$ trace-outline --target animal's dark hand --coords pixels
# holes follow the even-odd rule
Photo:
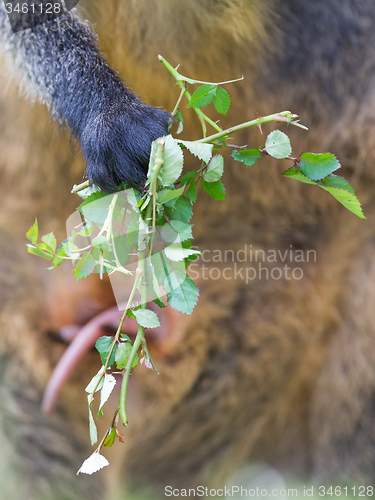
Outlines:
[[[144,104],[136,98],[131,99],[127,96],[123,101],[115,100],[97,112],[93,111],[89,113],[88,119],[79,136],[84,154],[87,161],[87,174],[90,181],[105,191],[112,191],[123,182],[136,187],[143,185],[146,179],[152,140],[167,134],[168,123],[171,117],[167,112]]]

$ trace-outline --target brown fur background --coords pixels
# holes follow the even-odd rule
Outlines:
[[[128,0],[101,2],[80,2],[81,11],[94,23],[103,52],[133,90],[149,104],[172,110],[179,92],[157,59],[159,53],[189,76],[214,82],[244,76],[246,80],[228,88],[234,105],[220,124],[232,124],[288,108],[298,114],[311,131],[288,130],[296,154],[306,150],[335,152],[361,200],[368,220],[359,220],[324,192],[279,176],[288,164],[265,159],[251,170],[228,160],[224,180],[227,190],[226,202],[215,202],[202,193],[194,214],[194,232],[199,249],[241,249],[247,243],[255,248],[316,250],[317,261],[303,264],[303,280],[255,280],[246,285],[242,280],[200,281],[201,297],[192,317],[182,317],[172,339],[160,344],[155,359],[161,375],[137,368],[130,389],[130,425],[125,434],[125,445],[109,452],[111,467],[88,479],[73,476],[89,449],[84,388],[95,371],[99,358],[90,352],[63,392],[56,415],[41,417],[39,405],[47,379],[65,347],[48,338],[46,332],[77,321],[83,322],[113,301],[108,285],[101,285],[97,279],[75,285],[69,264],[51,273],[44,269],[44,263],[26,253],[24,235],[37,215],[43,234],[54,229],[63,240],[65,220],[79,202],[69,193],[72,185],[82,180],[83,164],[69,135],[50,122],[44,107],[19,98],[17,85],[6,72],[1,75],[0,166],[0,354],[0,437],[4,483],[0,499],[12,498],[14,484],[29,498],[99,498],[106,483],[125,484],[129,489],[148,485],[157,493],[167,484],[186,487],[203,483],[217,487],[246,460],[262,460],[297,477],[369,482],[374,478],[375,351],[374,306],[375,291],[373,174],[374,100],[374,10],[370,2],[336,1],[315,2],[239,0],[141,1]],[[260,148],[264,140],[257,129],[235,139],[237,143]],[[184,139],[199,135],[199,124],[189,110]],[[273,127],[263,126],[266,135]]]

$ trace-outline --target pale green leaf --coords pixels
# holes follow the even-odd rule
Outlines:
[[[208,165],[207,169],[203,176],[203,177],[205,181],[210,183],[215,182],[219,180],[223,174],[224,166],[224,159],[222,155],[215,155],[211,160]]]
[[[163,186],[167,186],[172,184],[180,177],[183,167],[183,154],[181,149],[177,142],[170,134],[164,137],[165,144],[164,149],[164,162],[159,172],[159,177]]]
[[[100,192],[96,192],[88,197],[81,205],[79,208],[85,219],[94,222],[101,224],[105,222],[108,214],[108,210],[111,203],[114,195],[109,195],[108,193]]]
[[[84,461],[81,467],[77,473],[78,474],[82,473],[84,474],[88,474],[90,475],[98,471],[104,467],[109,465],[109,463],[107,459],[98,452],[96,450],[89,458]]]
[[[112,247],[111,243],[107,240],[105,236],[101,235],[97,235],[91,242],[91,245],[94,247],[98,247],[101,251],[106,250],[107,250]]]
[[[103,386],[101,390],[100,404],[99,409],[100,410],[108,399],[114,388],[116,384],[116,380],[114,376],[110,374],[106,373],[105,372]]]
[[[269,134],[266,140],[265,149],[269,155],[275,158],[280,159],[286,158],[291,155],[292,150],[290,141],[287,135],[279,130],[275,130]]]
[[[183,131],[184,127],[184,121],[182,113],[179,110],[175,116],[175,119],[179,119],[178,126],[176,133],[179,134]]]
[[[168,294],[168,302],[171,307],[180,312],[187,314],[191,314],[197,302],[199,295],[199,290],[195,284],[188,276],[183,273],[176,271],[167,277],[165,281],[165,288]]]
[[[48,260],[53,260],[54,256],[50,249],[48,249],[44,243],[37,243],[36,246],[35,246],[31,244],[26,244],[29,253],[30,253],[37,256],[42,257]]]
[[[26,236],[29,241],[35,245],[37,243],[38,235],[38,225],[37,218],[35,218],[35,221],[32,227],[27,231]]]
[[[197,250],[185,248],[182,247],[180,243],[172,243],[172,244],[165,247],[164,252],[167,258],[175,262],[179,262],[188,257],[194,255],[200,255],[200,252]]]
[[[201,160],[207,163],[209,162],[212,156],[213,145],[211,144],[204,144],[196,142],[188,141],[177,139],[179,143],[184,145],[190,152]]]
[[[53,232],[50,233],[45,235],[41,238],[42,240],[47,246],[51,248],[54,253],[56,250],[57,245],[56,238]]]
[[[92,395],[95,389],[95,387],[97,392],[99,390],[102,388],[103,384],[103,365],[98,372],[91,380],[85,389],[85,390],[88,394]],[[97,385],[99,381],[99,385],[96,389]]]
[[[77,281],[82,278],[84,278],[91,274],[94,270],[95,266],[95,260],[91,254],[92,253],[86,252],[85,252],[79,261],[76,265],[74,269],[74,274],[76,278]]]
[[[153,328],[160,327],[160,323],[158,317],[155,312],[152,311],[148,309],[139,309],[135,311],[133,311],[133,312],[139,325],[143,326],[145,328]]]
[[[93,445],[97,442],[98,438],[97,429],[92,412],[91,405],[91,394],[90,394],[86,397],[88,397],[89,409],[89,433],[90,437],[91,445]]]
[[[121,370],[125,368],[129,358],[132,349],[132,345],[128,342],[123,342],[118,345],[118,349],[117,349],[115,358],[117,369]]]
[[[165,224],[160,230],[163,240],[170,243],[179,243],[188,239],[192,239],[192,225],[183,222],[178,220],[170,220],[169,224]]]

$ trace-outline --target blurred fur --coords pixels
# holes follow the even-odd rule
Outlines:
[[[203,482],[215,487],[246,460],[264,460],[280,469],[307,478],[370,482],[374,477],[375,349],[373,189],[374,81],[375,6],[369,0],[282,1],[230,0],[176,2],[171,0],[91,2],[80,3],[82,14],[94,23],[106,59],[147,103],[171,110],[179,92],[156,58],[159,52],[174,65],[181,63],[181,72],[203,80],[220,81],[244,75],[246,80],[229,88],[234,107],[221,123],[231,124],[287,108],[298,114],[311,131],[289,130],[296,154],[306,150],[330,151],[339,157],[364,206],[367,221],[357,219],[322,191],[280,177],[281,165],[268,160],[250,170],[228,160],[224,181],[227,188],[226,202],[214,202],[202,194],[196,208],[194,233],[200,249],[241,249],[245,243],[261,249],[316,249],[318,262],[304,263],[304,280],[296,281],[200,281],[201,297],[193,316],[181,318],[177,342],[161,346],[155,357],[161,376],[138,368],[130,386],[130,421],[124,448],[110,451],[122,457],[113,460],[106,480],[111,483],[115,474],[130,488],[141,488],[146,483],[156,492],[167,484],[186,487]],[[27,410],[11,414],[12,426],[28,434],[35,427],[60,450],[55,454],[32,438],[25,452],[14,432],[6,432],[9,417],[1,415],[1,446],[7,446],[17,458],[7,461],[6,468],[31,471],[19,477],[35,495],[58,486],[67,499],[75,498],[68,484],[80,485],[84,479],[72,477],[88,450],[75,458],[86,441],[84,384],[94,372],[96,357],[91,355],[64,393],[56,417],[42,420],[38,406],[42,389],[63,348],[46,337],[45,331],[73,321],[80,304],[90,295],[97,294],[97,300],[108,301],[107,289],[101,290],[96,279],[83,291],[72,283],[69,265],[48,275],[35,258],[25,255],[23,235],[37,214],[44,232],[62,226],[76,203],[69,194],[71,185],[80,181],[84,170],[65,132],[51,129],[46,112],[38,103],[31,110],[11,87],[0,102],[1,186],[2,206],[1,211],[0,310],[2,383],[7,410],[26,406],[23,390],[28,387]],[[260,147],[265,139],[257,131],[243,134],[236,142]],[[88,480],[94,492],[79,493],[77,498],[95,497],[106,473],[102,472]],[[192,116],[187,119],[185,138],[197,136],[200,126]],[[63,307],[67,289],[72,296],[71,307]],[[43,463],[53,463],[57,474],[49,474]],[[11,375],[20,368],[25,377],[19,380]],[[78,441],[65,443],[71,433],[79,435]]]

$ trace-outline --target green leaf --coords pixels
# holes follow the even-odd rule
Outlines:
[[[67,256],[73,259],[75,259],[79,257],[79,248],[73,243],[71,238],[69,238],[63,242],[60,246]]]
[[[146,283],[147,287],[148,300],[152,300],[158,298],[162,298],[162,293],[160,289],[159,284],[153,264],[150,258],[145,260],[144,282]]]
[[[93,184],[92,185],[80,190],[76,194],[84,200],[86,199],[92,194],[100,191],[100,188],[99,188]]]
[[[216,94],[217,89],[217,85],[208,84],[204,84],[197,88],[192,97],[187,107],[199,108],[204,107],[212,102]]]
[[[94,270],[96,262],[91,253],[87,252],[85,252],[79,261],[76,265],[74,269],[74,274],[76,278],[77,282],[80,279],[84,278],[91,274]]]
[[[56,268],[57,266],[61,264],[61,263],[64,259],[64,257],[67,257],[63,248],[60,248],[56,254],[55,255],[52,262],[52,268]]]
[[[309,178],[302,174],[298,167],[293,166],[281,174],[284,176],[292,178],[299,181],[303,183],[306,183],[312,185],[317,185],[317,183],[309,179]]]
[[[350,211],[361,218],[365,218],[359,201],[355,194],[354,190],[346,180],[337,176],[330,175],[321,181],[315,182],[303,175],[299,169],[293,166],[282,174],[283,175],[297,180],[304,183],[316,185],[329,192],[333,196]],[[334,187],[336,186],[344,186],[342,187]]]
[[[151,198],[150,194],[146,194],[144,198],[143,197],[139,203],[138,202],[138,207],[140,211],[144,211],[149,204],[151,200]],[[152,184],[151,182],[150,184]]]
[[[56,250],[57,245],[56,238],[53,232],[49,233],[49,234],[42,236],[42,242],[44,242],[54,253]]]
[[[136,244],[138,240],[139,224],[139,219],[138,214],[135,213],[135,217],[132,218],[128,226],[126,234],[126,239],[127,245],[132,245]],[[117,246],[116,249],[117,251]]]
[[[187,191],[186,195],[189,200],[194,204],[197,198],[196,181],[192,181]]]
[[[111,447],[114,444],[116,436],[116,430],[114,429],[113,428],[106,438],[104,442],[104,447],[107,448]]]
[[[113,337],[105,336],[103,336],[98,339],[95,344],[95,348],[98,350],[103,365],[105,365],[107,357],[109,356],[109,353],[111,349],[111,346],[113,342]],[[110,359],[109,362],[108,367],[112,366],[115,360],[115,356],[118,345],[116,343]]]
[[[152,311],[148,309],[140,309],[136,311],[133,311],[137,321],[139,325],[140,325],[145,328],[154,328],[159,327],[161,326],[158,317],[155,312]]]
[[[187,314],[191,314],[197,302],[199,295],[199,290],[193,281],[186,275],[178,271],[175,271],[165,279],[165,288],[167,292],[168,303],[171,307],[180,312]]]
[[[127,199],[130,205],[132,206],[133,210],[138,211],[138,205],[141,200],[141,194],[137,189],[131,188],[133,189],[127,189],[126,192]]]
[[[184,121],[182,113],[179,110],[175,116],[176,119],[179,120],[178,127],[176,133],[179,134],[183,131],[184,127]]]
[[[169,224],[165,224],[161,229],[161,236],[164,241],[171,243],[176,243],[180,242],[185,241],[192,238],[192,225],[183,222],[178,220],[170,220]]]
[[[90,402],[91,398],[91,394],[88,395],[89,407],[89,433],[90,437],[91,445],[94,445],[97,441],[98,439],[97,428],[93,417],[92,410]]]
[[[85,219],[94,222],[101,224],[104,223],[107,217],[108,213],[109,206],[111,203],[114,195],[108,195],[108,193],[100,192],[96,192],[88,197],[80,206],[79,209]]]
[[[86,237],[92,236],[91,235],[94,229],[94,225],[90,222],[86,221],[85,222],[82,226],[82,228],[75,234]]]
[[[30,253],[37,256],[42,257],[48,260],[53,260],[54,256],[50,249],[48,249],[44,243],[37,243],[36,246],[30,244],[26,244],[29,253]]]
[[[180,196],[177,200],[175,204],[173,209],[169,208],[165,210],[167,215],[171,219],[180,220],[184,222],[189,222],[191,218],[193,213],[193,209],[191,204],[189,200],[184,196]]]
[[[159,285],[164,285],[165,278],[171,273],[173,269],[171,261],[167,259],[163,252],[160,251],[152,255],[151,259],[154,271]]]
[[[99,411],[100,411],[112,392],[116,384],[116,380],[114,376],[110,374],[106,373],[105,372],[103,386],[101,390],[101,393]]]
[[[132,346],[130,342],[121,342],[118,346],[116,353],[116,365],[118,370],[122,370],[127,367],[126,366],[128,362],[130,354],[132,350]],[[139,357],[138,354],[136,354],[133,361],[132,366],[133,369],[137,365],[139,361]]]
[[[159,177],[163,186],[167,186],[172,184],[178,179],[181,174],[183,167],[183,154],[181,149],[177,142],[170,134],[164,137],[165,142],[164,151],[164,162],[159,172]]]
[[[101,367],[97,374],[93,377],[85,389],[85,390],[90,396],[90,398],[93,394],[96,387],[96,392],[100,390],[101,390],[104,381],[103,372],[103,367]]]
[[[129,243],[129,239],[132,239],[132,235],[128,234],[121,234],[114,239],[114,243],[117,257],[120,263],[123,267],[127,263],[133,250],[133,244]],[[136,239],[138,239],[138,235]]]
[[[221,180],[219,180],[215,182],[207,182],[203,179],[201,182],[203,188],[213,199],[218,200],[224,200],[225,198],[225,188]]]
[[[107,240],[105,236],[101,235],[97,235],[91,242],[91,244],[93,247],[97,247],[102,251],[110,249],[112,247],[111,243]]]
[[[363,213],[360,203],[357,197],[352,193],[348,191],[342,189],[331,187],[327,187],[319,186],[328,192],[338,200],[341,204],[360,218],[366,218]]]
[[[174,262],[180,262],[186,258],[187,258],[194,255],[200,255],[200,251],[192,249],[190,249],[182,247],[180,243],[172,243],[172,244],[165,247],[164,252],[167,258]]]
[[[185,272],[190,262],[199,258],[200,252],[196,254],[192,254],[187,257],[184,258],[185,268]],[[194,248],[191,240],[187,240],[181,244],[184,249],[196,249],[196,247]]]
[[[210,160],[212,156],[213,145],[211,144],[204,144],[196,142],[189,141],[185,141],[178,139],[177,140],[179,143],[184,145],[191,153],[206,163],[208,163]]]
[[[190,183],[195,177],[197,175],[197,171],[193,170],[193,171],[188,172],[183,176],[180,179],[180,181],[181,185],[185,185]]]
[[[158,307],[163,308],[167,307],[161,299],[154,299],[152,302],[156,304]]]
[[[231,101],[228,92],[224,89],[220,87],[218,87],[213,101],[214,103],[215,109],[220,113],[226,115],[230,107],[231,103]]]
[[[139,219],[139,225],[138,246],[138,252],[142,251],[146,249],[148,243],[147,240],[147,236],[149,229],[148,223],[142,219]]]
[[[177,189],[164,189],[158,192],[157,195],[157,202],[161,204],[164,204],[171,200],[178,198],[183,194],[185,188],[182,186],[181,188]]]
[[[119,343],[116,353],[115,357],[116,365],[119,370],[125,369],[132,349],[132,345],[128,342]]]
[[[38,235],[38,225],[37,218],[35,218],[35,221],[32,227],[27,231],[26,236],[29,241],[35,245],[37,243]]]
[[[208,165],[207,169],[203,176],[204,180],[211,183],[219,180],[223,174],[224,166],[224,159],[222,155],[215,155],[211,160]]]
[[[328,187],[332,187],[336,188],[343,189],[350,192],[355,195],[355,193],[354,189],[346,179],[342,177],[332,174],[319,181],[318,180],[318,184],[323,187],[323,186]]]
[[[259,158],[261,158],[261,153],[259,149],[246,149],[248,150],[236,151],[232,152],[232,157],[236,160],[242,162],[247,166],[250,167],[254,166],[254,165]]]
[[[291,155],[292,150],[290,141],[287,135],[279,130],[275,130],[269,134],[266,140],[265,145],[265,149],[269,155],[275,158],[280,159],[286,158]]]
[[[333,154],[329,153],[317,153],[319,154],[305,152],[300,155],[299,167],[303,174],[312,180],[316,181],[322,179],[330,174],[339,168],[340,168],[340,164],[337,158]]]

